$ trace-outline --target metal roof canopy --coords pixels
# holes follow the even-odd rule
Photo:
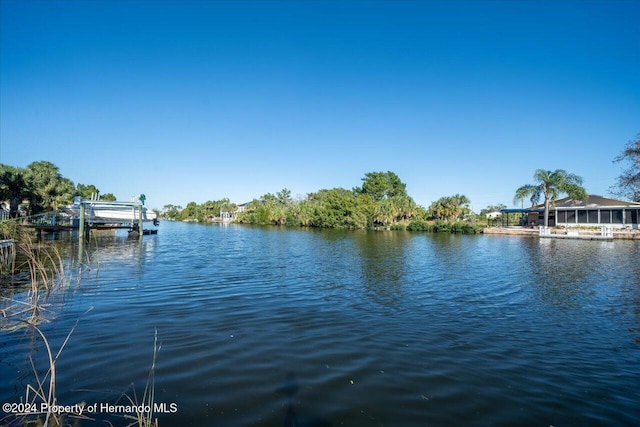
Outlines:
[[[91,200],[83,200],[78,203],[89,205],[113,206],[138,207],[143,205],[141,202],[131,202],[113,201]]]
[[[521,213],[538,212],[536,213],[544,212],[544,209],[526,208],[510,208],[506,209],[501,209],[500,212],[505,213]]]

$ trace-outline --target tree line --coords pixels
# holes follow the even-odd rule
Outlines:
[[[241,223],[333,228],[383,228],[441,230],[452,229],[456,231],[464,229],[469,233],[477,217],[469,209],[470,201],[466,196],[458,194],[442,197],[426,208],[416,204],[406,191],[406,186],[394,172],[368,172],[362,179],[361,186],[350,189],[341,188],[323,189],[300,198],[293,199],[289,190],[284,189],[274,194],[268,193],[248,203],[242,213],[228,198],[208,201],[202,204],[191,202],[184,207],[176,205],[165,205],[161,216],[167,219],[206,222],[214,220],[223,211],[237,213],[237,221]],[[61,206],[70,204],[76,195],[86,199],[99,195],[101,200],[117,200],[112,193],[101,194],[94,184],[75,184],[69,179],[62,176],[57,166],[47,161],[36,161],[23,168],[0,164],[0,202],[13,218],[20,212],[31,215],[56,210]],[[516,200],[530,196],[532,204],[544,200],[546,208],[562,192],[578,198],[586,197],[581,178],[562,170],[550,171],[539,169],[534,175],[535,184],[529,184],[516,189]],[[609,190],[614,194],[640,203],[640,133],[634,139],[628,142],[621,153],[614,161],[625,165],[615,185]],[[484,208],[479,215],[506,208],[502,203]]]
[[[50,162],[44,161],[36,161],[23,168],[0,164],[0,203],[7,204],[6,208],[9,212],[9,216],[13,218],[17,217],[21,211],[25,214],[30,215],[56,210],[60,207],[72,203],[74,196],[80,196],[88,200],[94,195],[99,195],[99,190],[92,184],[87,185],[79,183],[75,184],[69,179],[62,176],[57,166]],[[101,200],[113,201],[117,199],[111,192],[100,196]]]
[[[163,217],[174,220],[207,222],[219,219],[220,211],[236,212],[236,222],[244,224],[276,225],[298,227],[365,229],[383,228],[396,229],[471,232],[475,233],[479,229],[472,224],[474,218],[469,207],[470,201],[466,196],[458,194],[441,198],[426,208],[419,205],[407,194],[406,185],[393,171],[365,173],[360,186],[349,189],[341,188],[323,189],[306,195],[306,197],[294,199],[288,189],[284,189],[274,194],[268,193],[244,205],[242,211],[238,213],[238,207],[227,199],[208,201],[201,205],[191,202],[184,208],[174,205],[166,205],[161,213]]]
[[[240,223],[332,228],[383,228],[436,231],[475,232],[479,229],[474,222],[486,220],[485,215],[506,208],[504,204],[491,205],[481,210],[479,216],[470,211],[470,201],[466,196],[458,194],[441,197],[427,208],[417,205],[406,191],[406,186],[394,172],[368,172],[362,179],[362,185],[349,190],[344,188],[323,189],[306,195],[303,199],[292,199],[290,190],[286,188],[275,194],[268,193],[246,204],[243,211],[237,213],[236,221]],[[529,197],[532,205],[543,202],[545,207],[545,223],[547,223],[551,203],[564,193],[577,200],[587,198],[587,192],[582,186],[582,178],[561,169],[553,171],[540,169],[534,172],[535,183],[522,186],[516,190],[514,202]],[[640,203],[640,134],[633,140],[629,141],[620,155],[613,161],[627,164],[614,187],[610,188],[611,193]],[[167,219],[206,222],[216,219],[220,211],[237,212],[238,207],[226,199],[209,201],[201,205],[191,202],[184,208],[174,205],[166,205],[161,215]]]

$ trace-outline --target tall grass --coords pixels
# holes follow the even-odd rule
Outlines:
[[[46,316],[48,307],[47,303],[48,297],[52,291],[64,282],[64,275],[65,271],[62,256],[56,246],[34,242],[32,235],[13,221],[5,221],[0,224],[1,237],[14,239],[16,250],[16,256],[13,269],[8,276],[2,276],[0,291],[0,299],[3,303],[0,307],[0,329],[13,329],[20,328],[30,325],[37,325],[48,321]],[[21,320],[25,322],[13,322],[9,320]]]
[[[15,245],[11,245],[8,251],[4,253],[0,253],[0,283],[2,282],[2,278],[6,275],[13,275],[15,264]],[[17,224],[13,221],[0,221],[0,240],[9,240],[13,241],[17,233]]]
[[[30,358],[36,381],[36,386],[27,385],[25,398],[25,402],[30,402],[34,405],[45,403],[48,409],[44,414],[45,418],[43,422],[43,426],[63,426],[63,422],[64,416],[52,411],[51,408],[57,405],[56,388],[56,363],[60,355],[68,342],[71,335],[77,326],[80,319],[78,319],[68,334],[54,357],[49,343],[45,335],[40,328],[34,325],[30,325],[39,335],[42,339],[45,345],[47,352],[49,364],[48,370],[42,378],[39,377],[32,358]]]
[[[47,338],[39,326],[49,321],[48,296],[64,279],[64,267],[62,257],[56,246],[44,245],[33,241],[33,235],[15,221],[2,221],[0,225],[0,239],[12,239],[15,243],[16,256],[11,271],[0,279],[0,331],[7,332],[28,328],[33,330],[43,341],[48,356],[48,368],[44,376],[39,375],[33,359],[29,356],[35,379],[35,384],[27,384],[23,402],[34,408],[41,408],[40,404],[46,404],[48,409],[56,405],[56,363],[75,327],[69,333],[58,351],[54,354]],[[63,417],[49,409],[45,412],[33,411],[26,413],[12,415],[14,425],[55,426],[69,425],[63,423]]]
[[[158,343],[157,328],[154,333],[153,355],[152,362],[148,375],[145,387],[141,400],[138,400],[134,385],[131,385],[133,396],[123,395],[131,405],[138,407],[144,407],[150,409],[147,411],[137,411],[135,415],[128,415],[124,417],[133,421],[126,427],[158,427],[158,419],[154,417],[155,389],[155,372],[157,356],[162,344]]]
[[[47,358],[47,371],[41,376],[32,357],[29,358],[34,377],[34,384],[27,384],[24,397],[20,402],[26,406],[26,411],[22,413],[14,413],[0,420],[0,424],[6,422],[10,425],[53,427],[71,426],[65,414],[61,414],[54,410],[58,402],[56,392],[56,364],[61,354],[78,324],[80,319],[78,319],[67,335],[55,354],[44,332],[37,325],[24,320],[17,320],[17,322],[22,323],[35,332],[41,339],[46,350]],[[89,418],[73,415],[79,420]],[[46,410],[42,411],[43,405],[46,405]],[[90,308],[85,314],[91,310]]]

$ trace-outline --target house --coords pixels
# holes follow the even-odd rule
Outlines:
[[[605,225],[615,228],[639,228],[640,216],[640,203],[618,200],[595,195],[591,195],[584,201],[577,201],[568,197],[557,200],[551,203],[549,213],[549,226],[600,226]],[[544,204],[540,204],[527,209],[505,209],[501,212],[520,212],[526,215],[527,225],[544,225]]]
[[[234,204],[225,206],[227,209],[221,208],[220,212],[219,221],[224,222],[229,222],[234,221],[237,217],[238,213],[244,212],[249,203],[245,203],[241,204]],[[227,210],[228,208],[235,206],[237,210]]]

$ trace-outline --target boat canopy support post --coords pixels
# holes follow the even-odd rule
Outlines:
[[[79,237],[80,241],[83,241],[85,236],[85,204],[81,202],[80,206],[79,221]]]
[[[79,225],[78,236],[78,262],[82,265],[84,254],[85,230],[85,203],[80,203]]]

